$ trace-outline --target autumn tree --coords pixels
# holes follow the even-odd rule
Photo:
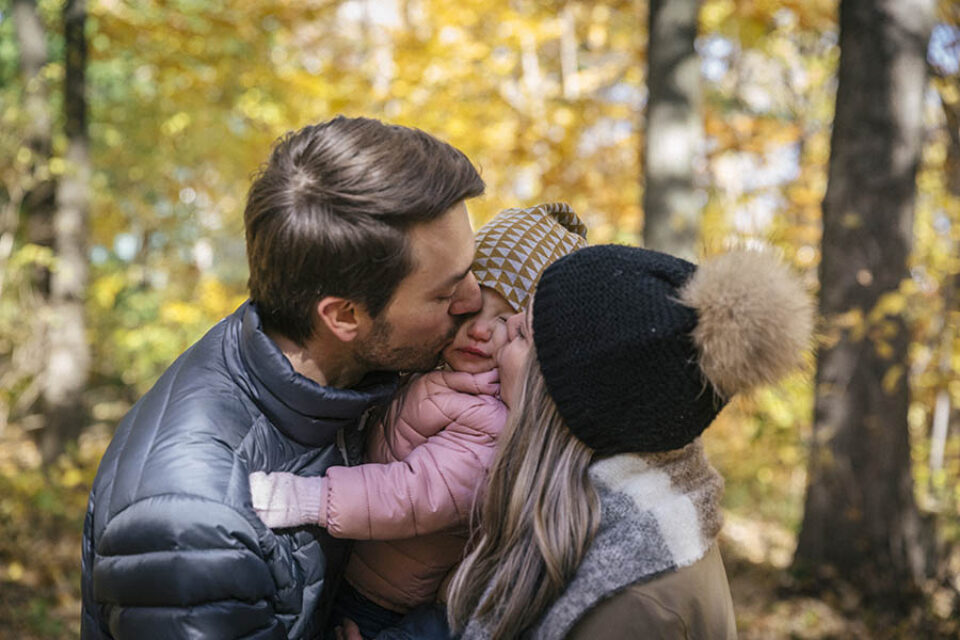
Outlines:
[[[960,235],[956,234],[948,246],[948,255],[953,257],[953,269],[947,269],[942,286],[942,309],[937,326],[940,343],[936,345],[937,357],[937,369],[936,394],[931,418],[930,469],[929,481],[939,502],[944,503],[939,498],[950,493],[943,478],[948,437],[955,405],[950,392],[950,384],[957,372],[953,366],[958,323],[957,318],[960,314]],[[930,68],[942,110],[946,147],[942,171],[943,189],[947,198],[946,209],[960,210],[960,63],[950,70],[950,59],[957,60],[960,53],[960,36],[955,33],[952,46],[944,46],[942,61],[931,60]],[[941,2],[941,25],[960,25],[960,4]]]
[[[87,338],[84,306],[88,278],[87,221],[90,202],[90,178],[92,173],[87,122],[86,75],[87,50],[85,33],[86,0],[67,0],[62,9],[64,37],[63,129],[67,145],[63,161],[63,172],[57,183],[54,222],[54,245],[56,261],[50,284],[46,365],[43,374],[43,399],[46,422],[41,442],[41,455],[49,462],[62,451],[66,442],[78,436],[84,424],[84,395],[90,371],[90,350]]]
[[[38,395],[45,423],[38,436],[42,458],[49,462],[62,452],[66,442],[77,436],[84,425],[83,397],[90,371],[90,350],[87,339],[84,306],[87,284],[87,261],[86,234],[91,169],[87,125],[86,74],[86,0],[67,0],[62,8],[64,67],[62,99],[62,120],[54,118],[46,72],[50,37],[34,0],[15,0],[13,7],[24,89],[23,110],[27,118],[24,149],[28,150],[29,186],[19,203],[27,242],[52,250],[53,262],[37,266],[34,287],[39,306],[35,308],[39,348],[34,355],[41,360],[36,371]],[[66,144],[65,154],[57,155],[53,146],[57,124],[62,121]]]
[[[702,151],[703,137],[700,78],[700,61],[694,48],[698,30],[699,0],[649,0],[649,32],[646,117],[643,156],[644,189],[643,194],[643,237],[645,246],[689,259],[694,259],[699,234],[701,202],[695,188],[696,162]]]
[[[20,207],[20,218],[28,243],[49,247],[53,245],[53,216],[56,186],[50,171],[54,119],[50,103],[48,80],[44,72],[49,61],[46,31],[35,0],[13,0],[12,15],[17,40],[23,90],[23,111],[26,116],[23,133],[25,169],[22,192],[16,200]],[[34,278],[37,288],[45,295],[49,289],[49,272],[45,269],[39,269]]]
[[[908,277],[907,260],[911,248],[916,179],[923,139],[923,99],[927,84],[926,49],[933,22],[933,0],[842,0],[840,7],[840,62],[827,191],[823,203],[820,311],[825,321],[828,341],[818,354],[814,427],[804,519],[794,562],[800,570],[834,570],[876,602],[899,606],[911,600],[930,565],[931,548],[914,498],[907,416],[909,399],[907,361],[909,338],[899,289]]]

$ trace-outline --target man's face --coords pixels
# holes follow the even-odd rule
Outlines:
[[[464,318],[481,308],[481,291],[470,269],[474,255],[474,239],[465,205],[461,202],[434,221],[413,227],[408,235],[413,259],[413,270],[399,285],[387,307],[356,340],[357,357],[368,370],[424,371],[435,367],[442,351],[452,340]]]

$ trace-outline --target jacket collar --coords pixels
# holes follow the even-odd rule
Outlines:
[[[300,444],[313,447],[327,446],[335,441],[338,430],[357,422],[366,410],[389,401],[398,387],[398,375],[392,372],[372,372],[353,388],[337,388],[320,385],[296,372],[286,357],[264,331],[255,305],[248,301],[237,312],[241,319],[239,346],[241,357],[254,386],[254,401],[276,428]]]
[[[701,441],[697,439],[684,448],[657,454],[628,453],[612,456],[593,463],[588,472],[601,504],[601,518],[599,528],[574,577],[568,584],[564,592],[552,605],[532,633],[533,640],[559,640],[565,637],[577,620],[598,602],[630,585],[652,580],[659,576],[693,564],[706,555],[714,544],[722,524],[720,501],[723,489],[723,480],[706,459]]]

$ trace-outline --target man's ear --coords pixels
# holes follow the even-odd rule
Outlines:
[[[365,315],[355,302],[341,297],[328,296],[323,298],[317,303],[316,310],[320,320],[333,335],[343,342],[350,342],[356,338]]]

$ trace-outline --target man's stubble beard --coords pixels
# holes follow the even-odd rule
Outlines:
[[[442,341],[430,346],[391,346],[392,328],[382,315],[375,319],[369,335],[357,344],[357,359],[369,371],[379,370],[384,371],[420,372],[434,370],[441,361],[442,352],[452,341],[464,320],[456,318],[454,325]]]

